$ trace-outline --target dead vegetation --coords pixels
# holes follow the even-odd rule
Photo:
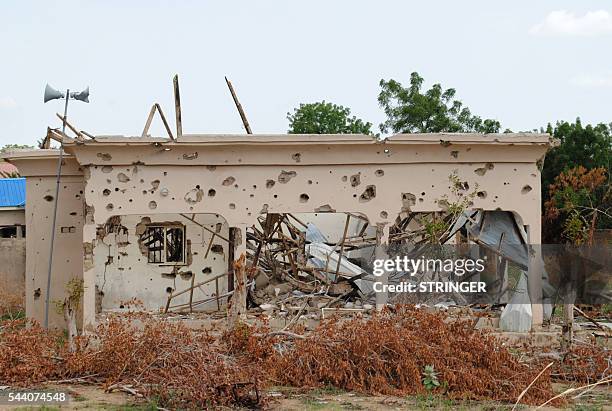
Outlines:
[[[17,293],[9,293],[0,286],[0,319],[7,319],[11,320],[23,317],[25,311],[24,302],[25,298],[23,292]]]
[[[471,321],[446,322],[443,315],[406,307],[399,307],[365,319],[361,318],[327,320],[311,333],[281,331],[273,332],[265,326],[240,325],[220,337],[165,321],[141,318],[142,326],[134,325],[138,321],[114,318],[100,325],[94,335],[76,338],[74,350],[70,350],[62,335],[47,332],[34,323],[25,328],[24,320],[5,321],[0,326],[0,382],[13,386],[35,386],[48,381],[98,384],[109,391],[120,390],[157,401],[160,406],[171,408],[209,408],[215,406],[262,407],[268,400],[263,390],[280,385],[307,388],[332,387],[369,394],[400,395],[439,394],[452,399],[469,400],[493,400],[512,403],[543,369],[542,361],[518,359],[499,339],[474,327]],[[553,397],[551,374],[566,370],[563,378],[594,382],[602,379],[604,361],[611,361],[609,352],[601,349],[597,352],[578,352],[545,372],[536,380],[520,401],[526,404],[540,404]],[[429,384],[425,377],[435,379],[439,384]],[[593,362],[594,367],[585,367],[584,362]]]
[[[332,386],[348,390],[366,393],[404,396],[434,392],[456,399],[515,401],[518,396],[540,371],[539,367],[522,363],[494,336],[474,329],[472,322],[468,321],[445,322],[443,315],[430,313],[422,310],[403,307],[394,312],[390,311],[374,316],[365,323],[357,319],[341,322],[332,320],[324,323],[306,339],[298,339],[284,350],[277,350],[268,362],[274,365],[266,367],[272,373],[276,384],[304,387],[317,387]],[[526,404],[539,404],[552,396],[550,374],[545,374],[532,387],[523,400]],[[428,367],[434,369],[439,385],[429,387],[424,381]]]

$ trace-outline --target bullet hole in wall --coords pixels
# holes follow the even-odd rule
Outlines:
[[[372,185],[368,185],[362,194],[360,195],[359,200],[361,202],[366,202],[376,197],[376,186]]]
[[[110,154],[106,153],[97,153],[97,157],[99,158],[103,161],[108,161],[112,160],[112,156]]]
[[[208,196],[210,197],[214,197],[216,194],[216,190],[214,189],[209,189],[208,192]]]
[[[197,151],[192,153],[187,153],[183,154],[183,159],[188,160],[193,160],[198,158],[198,153]]]
[[[287,183],[298,174],[294,171],[288,171],[282,170],[278,177],[278,182],[282,184],[286,184]]]
[[[196,187],[185,194],[184,199],[188,204],[195,204],[201,201],[203,197],[203,190],[200,189],[198,185]]]
[[[415,205],[416,203],[416,197],[414,194],[410,193],[402,193],[402,203],[404,207],[411,207]]]
[[[235,178],[231,176],[228,177],[222,182],[223,187],[224,186],[229,186],[235,183]]]
[[[302,203],[304,203],[308,202],[309,198],[308,194],[304,193],[302,193],[299,198],[299,201]]]
[[[54,197],[51,195],[45,195],[43,198],[44,200],[49,202],[53,201]]]
[[[326,205],[322,205],[314,209],[315,213],[333,212],[337,212],[328,204],[324,204]]]

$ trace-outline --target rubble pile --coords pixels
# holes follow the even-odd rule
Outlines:
[[[248,295],[249,305],[255,312],[260,311],[269,316],[286,316],[291,313],[301,312],[306,318],[320,318],[322,308],[347,308],[368,312],[372,311],[371,296],[364,294],[360,287],[361,279],[368,274],[345,256],[346,252],[373,245],[366,240],[367,222],[361,222],[360,234],[350,237],[346,235],[351,218],[360,219],[361,217],[347,213],[344,235],[338,243],[330,245],[326,237],[312,224],[303,222],[292,214],[267,214],[258,219],[259,225],[247,231],[247,249],[248,265],[256,268],[253,272],[252,284]],[[357,239],[362,239],[361,244],[357,244]]]

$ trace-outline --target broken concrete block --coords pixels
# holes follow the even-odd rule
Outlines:
[[[265,303],[258,306],[264,311],[271,311],[277,309],[277,307],[273,304]]]

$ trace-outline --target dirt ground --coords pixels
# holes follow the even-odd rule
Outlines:
[[[404,397],[382,396],[370,396],[338,390],[333,388],[307,391],[284,387],[276,387],[265,391],[270,400],[267,409],[277,411],[320,411],[363,410],[379,411],[388,410],[492,410],[512,410],[512,404],[503,404],[490,401],[478,401],[462,402],[436,396],[416,396]],[[61,410],[155,411],[159,409],[155,404],[123,392],[105,392],[100,387],[91,385],[49,385],[39,389],[63,391],[71,394],[72,400],[68,405],[40,407],[0,406],[0,410],[44,410],[48,411]],[[612,387],[597,387],[592,391],[569,403],[560,409],[587,411],[612,411]],[[569,385],[555,384],[555,392],[561,392],[570,387]],[[545,407],[541,410],[559,410],[554,407]],[[516,409],[526,410],[531,408],[523,406]]]

